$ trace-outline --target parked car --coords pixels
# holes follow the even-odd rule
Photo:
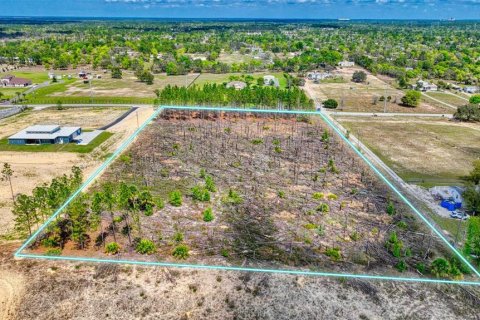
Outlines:
[[[469,217],[469,215],[465,213],[460,212],[456,210],[452,212],[451,211],[450,217],[456,219],[467,220]]]

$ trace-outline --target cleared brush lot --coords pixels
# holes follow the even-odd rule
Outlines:
[[[196,263],[207,264],[338,271],[391,273],[414,272],[418,265],[430,265],[431,259],[448,254],[442,247],[388,191],[352,152],[317,118],[297,117],[293,115],[204,112],[164,110],[159,119],[141,134],[135,144],[110,167],[94,189],[93,199],[100,199],[106,184],[114,189],[120,202],[102,210],[96,205],[95,227],[88,227],[81,236],[58,233],[69,220],[76,224],[75,208],[88,205],[89,200],[81,198],[38,238],[29,251],[41,254],[57,254],[106,258],[110,254],[117,254],[123,259]]]

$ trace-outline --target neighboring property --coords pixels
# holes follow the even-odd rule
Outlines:
[[[272,75],[266,75],[263,77],[264,83],[264,85],[269,86],[273,86],[278,87],[279,85],[279,80],[275,77]]]
[[[423,80],[419,80],[417,83],[417,85],[416,89],[424,92],[429,91],[436,91],[438,90],[438,86],[434,84]]]
[[[352,67],[356,64],[352,61],[347,61],[345,60],[340,62],[339,61],[338,66],[343,67]]]
[[[441,186],[430,188],[430,192],[436,201],[440,201],[440,205],[450,211],[453,211],[462,207],[463,199],[462,197],[463,189],[459,187]]]
[[[13,135],[8,138],[8,144],[20,145],[43,144],[59,144],[70,143],[76,141],[75,138],[82,134],[82,129],[79,127],[61,127],[57,125],[33,125]]]
[[[83,79],[87,79],[87,73],[84,71],[80,71],[78,74],[79,78]]]
[[[229,88],[235,88],[237,90],[241,90],[247,87],[247,84],[245,82],[241,81],[232,81],[228,83],[227,83],[226,87]]]
[[[333,75],[329,72],[322,72],[315,71],[307,73],[307,77],[309,80],[318,81],[333,77]]]
[[[463,88],[463,91],[467,93],[471,93],[471,94],[479,92],[479,87],[475,86],[468,86]]]
[[[12,75],[4,75],[0,80],[1,85],[7,87],[26,87],[32,84],[32,80],[22,78],[18,78]]]

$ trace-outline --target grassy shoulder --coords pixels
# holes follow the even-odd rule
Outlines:
[[[84,153],[88,153],[92,151],[108,139],[114,134],[106,131],[103,132],[87,145],[79,145],[74,143],[64,144],[57,144],[35,145],[12,145],[8,144],[8,139],[6,138],[0,140],[0,151],[30,152],[65,152]]]

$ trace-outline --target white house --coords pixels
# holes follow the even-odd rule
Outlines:
[[[479,88],[476,86],[468,86],[463,88],[463,91],[467,93],[471,93],[471,94],[479,92]]]
[[[264,85],[269,86],[273,86],[277,87],[279,86],[279,82],[277,78],[271,75],[265,75],[263,78],[264,82]]]
[[[228,83],[227,83],[226,87],[229,88],[235,88],[237,90],[241,90],[245,88],[246,88],[247,84],[245,82],[241,81],[232,81]]]
[[[344,60],[344,61],[339,62],[338,66],[343,67],[352,67],[356,64],[352,61],[348,61]]]
[[[333,77],[333,76],[331,73],[327,72],[323,72],[313,71],[315,72],[311,72],[307,73],[307,78],[310,80],[317,81],[322,80]]]
[[[438,90],[438,86],[434,84],[423,80],[419,80],[417,83],[417,89],[423,91],[423,92],[430,91],[436,91]]]

